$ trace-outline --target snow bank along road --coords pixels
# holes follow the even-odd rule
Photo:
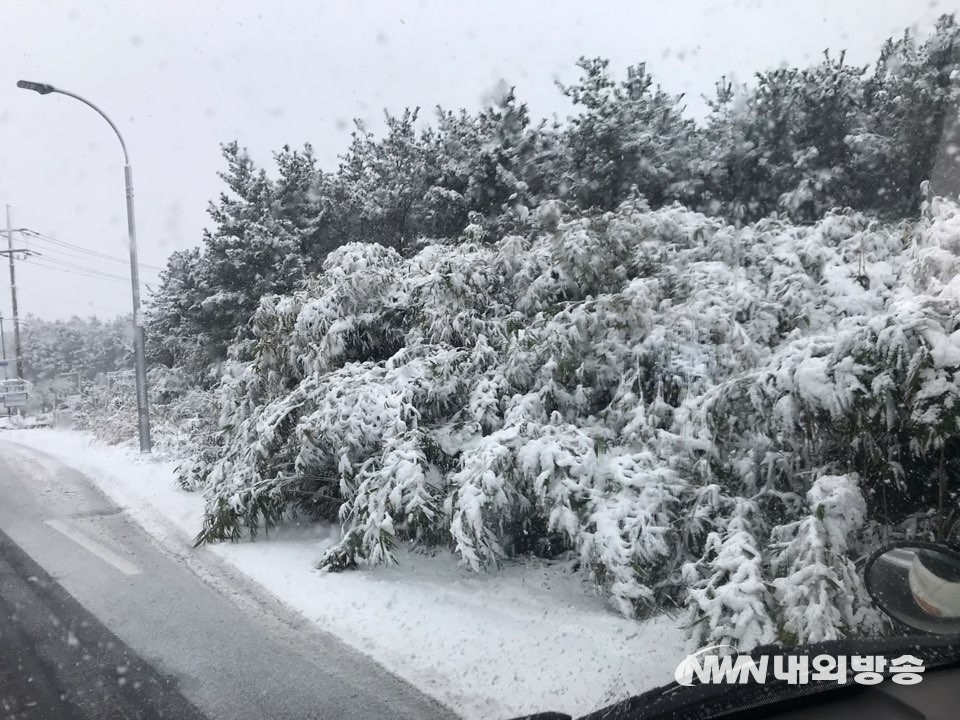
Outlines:
[[[221,543],[194,549],[191,543],[202,523],[204,497],[178,488],[174,478],[175,462],[146,458],[130,448],[102,445],[83,432],[51,430],[7,430],[1,434],[9,463],[28,464],[35,484],[60,486],[65,464],[84,473],[84,479],[123,510],[123,517],[145,531],[167,554],[209,580],[209,567],[228,569],[227,574],[251,583],[311,627],[330,634],[467,720],[502,720],[553,708],[576,717],[672,680],[674,667],[691,649],[677,620],[665,616],[639,622],[619,616],[593,587],[585,573],[574,571],[569,562],[528,559],[507,563],[497,572],[475,573],[461,566],[456,556],[447,550],[425,555],[399,548],[397,566],[366,568],[340,573],[320,573],[312,571],[325,549],[339,537],[339,529],[322,523],[288,524],[253,542]]]
[[[79,608],[58,588],[42,581],[51,611],[75,615],[86,609],[135,654],[156,668],[135,667],[141,680],[127,679],[128,669],[120,663],[103,682],[176,685],[179,692],[208,718],[377,718],[446,718],[451,713],[361,654],[292,613],[253,584],[234,575],[210,553],[194,554],[192,558],[175,557],[155,544],[146,533],[76,471],[36,451],[0,441],[0,530],[41,568],[83,607]],[[24,562],[10,562],[17,552],[11,549],[0,566],[0,581],[9,595],[22,586]],[[64,681],[92,682],[91,673],[76,668]],[[85,642],[83,634],[66,635],[68,647]],[[55,618],[50,623],[76,623],[79,618]],[[30,631],[29,626],[1,626],[8,630]],[[168,716],[191,716],[169,708]],[[12,637],[4,631],[0,644]],[[113,648],[121,659],[125,649]],[[192,572],[199,562],[203,572]],[[26,581],[38,583],[36,575]]]

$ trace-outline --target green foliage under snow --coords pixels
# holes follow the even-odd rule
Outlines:
[[[953,533],[958,490],[960,361],[960,210],[936,199],[920,221],[885,224],[855,212],[834,213],[805,228],[769,217],[742,227],[678,207],[655,209],[630,201],[612,212],[566,216],[558,202],[541,203],[525,236],[509,235],[494,244],[429,245],[410,258],[382,245],[349,244],[333,252],[303,290],[263,299],[252,321],[252,361],[231,363],[219,389],[221,433],[209,456],[184,468],[185,482],[205,487],[208,509],[199,542],[241,538],[297,512],[341,522],[344,536],[320,561],[328,570],[393,561],[397,543],[449,546],[474,570],[497,566],[510,551],[570,552],[627,615],[676,603],[685,605],[693,633],[714,641],[814,640],[877,630],[880,623],[866,601],[854,565],[871,539],[901,526],[931,538]]]

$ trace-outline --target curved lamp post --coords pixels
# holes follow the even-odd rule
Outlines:
[[[134,210],[134,197],[131,165],[127,148],[122,136],[113,121],[93,103],[80,96],[68,91],[53,87],[52,85],[21,80],[17,82],[17,87],[34,91],[42,95],[57,93],[76,99],[94,110],[108,123],[120,142],[124,156],[124,173],[126,196],[126,205],[132,293],[136,388],[138,411],[139,441],[141,452],[147,453],[151,451],[151,445],[143,326],[140,305],[139,273]]]

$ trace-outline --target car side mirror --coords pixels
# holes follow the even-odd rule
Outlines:
[[[864,579],[867,591],[878,607],[891,618],[911,628],[927,633],[940,635],[960,633],[960,553],[943,544],[900,542],[883,547],[870,556],[864,570]]]

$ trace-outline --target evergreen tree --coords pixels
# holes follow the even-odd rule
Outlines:
[[[680,99],[669,95],[657,86],[643,64],[627,68],[627,79],[619,83],[609,76],[607,60],[582,58],[578,63],[583,75],[576,85],[559,87],[581,112],[568,120],[565,142],[571,159],[566,178],[572,195],[581,207],[610,210],[629,197],[634,188],[655,207],[687,195],[690,191],[685,182],[691,173],[694,124],[684,117]]]
[[[386,134],[380,141],[358,121],[350,147],[342,159],[333,187],[334,202],[339,206],[344,225],[341,229],[344,234],[343,243],[352,239],[378,243],[401,252],[418,237],[420,230],[418,220],[422,213],[420,205],[427,191],[427,156],[416,130],[418,109],[408,109],[398,117],[385,112]]]
[[[943,16],[928,39],[920,44],[908,30],[899,40],[889,40],[884,47],[873,74],[866,82],[863,100],[862,124],[849,139],[855,156],[851,159],[855,184],[863,207],[873,209],[885,216],[902,217],[914,214],[920,206],[920,184],[938,174],[940,180],[956,176],[957,156],[949,150],[960,138],[956,124],[956,109],[960,91],[958,72],[960,60],[960,30],[953,16]],[[955,195],[957,187],[939,188]]]
[[[526,104],[519,101],[513,88],[503,88],[502,94],[476,115],[439,111],[436,131],[426,136],[436,147],[438,170],[432,179],[431,198],[438,206],[430,212],[440,222],[434,223],[432,237],[458,236],[473,218],[479,219],[480,226],[490,239],[497,238],[525,227],[531,211],[543,201],[559,193],[562,148],[554,131],[543,122],[535,124],[531,121]]]
[[[202,250],[174,253],[161,277],[161,286],[150,302],[149,314],[151,327],[160,338],[161,349],[154,357],[174,364],[187,364],[194,372],[201,373],[211,364],[225,360],[228,346],[236,340],[249,337],[248,320],[264,295],[292,291],[306,276],[306,250],[314,233],[314,216],[298,214],[309,200],[302,165],[310,166],[313,158],[308,149],[302,157],[287,150],[277,158],[284,171],[280,188],[255,166],[245,151],[234,142],[222,147],[228,169],[220,174],[228,189],[217,202],[209,205],[208,212],[215,225],[204,233]]]

